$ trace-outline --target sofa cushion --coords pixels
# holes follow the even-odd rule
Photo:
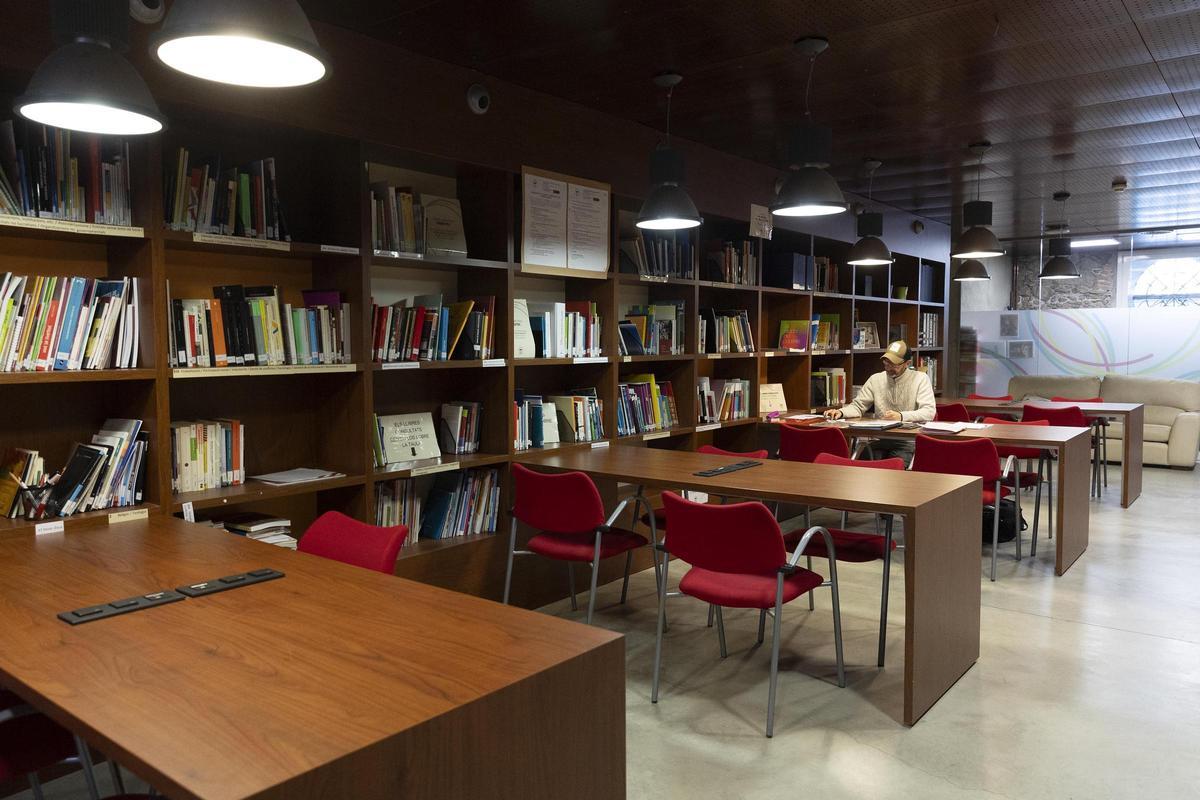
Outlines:
[[[1101,380],[1099,376],[1045,375],[1047,376],[1023,375],[1010,378],[1008,386],[1008,393],[1018,400],[1033,397],[1048,399],[1056,396],[1089,398],[1101,395]]]
[[[1143,427],[1143,442],[1160,442],[1165,443],[1169,442],[1172,427],[1168,425],[1145,423]],[[1123,439],[1123,423],[1119,421],[1114,421],[1109,424],[1108,435],[1110,439]]]
[[[1200,382],[1193,381],[1151,378],[1110,374],[1105,376],[1100,391],[1096,392],[1109,402],[1142,403],[1147,405],[1147,422],[1151,422],[1150,407],[1157,406],[1193,411],[1200,411]]]

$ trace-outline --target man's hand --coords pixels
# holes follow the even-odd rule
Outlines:
[[[899,421],[903,418],[899,412],[893,410],[885,411],[882,417],[884,420],[893,421]]]
[[[844,413],[839,409],[829,409],[824,412],[825,418],[831,420],[837,420],[842,418]]]

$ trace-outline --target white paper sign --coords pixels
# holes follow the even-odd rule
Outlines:
[[[771,214],[767,207],[754,204],[750,204],[750,225],[749,230],[752,237],[770,240],[772,236],[773,226],[773,222]]]
[[[524,175],[524,211],[522,245],[522,262],[527,264],[554,267],[565,267],[567,262],[566,225],[567,221],[567,182],[527,172]]]
[[[606,272],[609,265],[609,192],[604,189],[570,183],[568,188],[567,243],[567,268]]]

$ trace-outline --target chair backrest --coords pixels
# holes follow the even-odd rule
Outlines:
[[[329,511],[318,517],[300,538],[297,547],[298,551],[389,574],[393,573],[398,553],[409,533],[407,526],[381,527],[365,523],[335,511]]]
[[[1012,401],[1014,397],[1010,394],[998,396],[992,396],[974,393],[969,393],[966,399],[975,400]]]
[[[769,454],[767,450],[763,449],[745,452],[739,452],[726,450],[710,445],[703,445],[696,449],[698,453],[716,455],[735,457],[745,459],[753,459],[764,460],[768,458]]]
[[[665,535],[665,545],[670,554],[700,569],[733,574],[772,574],[788,560],[780,527],[765,505],[758,501],[721,505],[713,505],[691,502],[670,491],[662,493],[668,524]]]
[[[814,459],[814,463],[825,465],[845,466],[897,470],[903,471],[906,467],[903,459],[898,457],[876,460],[857,460],[825,453],[821,453]]]
[[[935,420],[943,422],[971,422],[971,416],[965,405],[961,403],[936,404],[936,413]]]
[[[1044,420],[1050,425],[1054,426],[1075,427],[1090,427],[1091,423],[1086,416],[1078,406],[1070,406],[1063,408],[1051,408],[1025,404],[1023,408],[1022,421],[1033,422]]]
[[[985,424],[1016,425],[1024,425],[1049,426],[1049,421],[1044,419],[1036,420],[1015,420],[1003,418],[991,417],[986,417],[981,421]]]
[[[997,445],[997,453],[1001,458],[1011,456],[1020,459],[1038,459],[1042,452],[1040,448],[1029,447]],[[986,417],[982,420],[985,424],[1008,425],[1048,426],[1049,422],[1045,420],[1024,420],[1020,421],[1004,418]]]
[[[1091,403],[1099,403],[1104,402],[1102,397],[1098,396],[1085,398],[1081,397],[1068,397],[1056,396],[1051,398],[1052,402],[1068,402]]]
[[[850,454],[847,439],[840,429],[831,427],[795,426],[784,424],[780,426],[780,437],[779,458],[786,461],[805,462],[811,463],[819,453],[828,453],[848,458]]]
[[[912,469],[916,471],[935,473],[974,476],[980,477],[986,484],[996,482],[1001,476],[997,448],[991,440],[984,438],[940,439],[918,434],[916,438]]]
[[[605,522],[605,512],[603,502],[592,479],[584,472],[540,473],[529,469],[520,464],[512,464],[514,502],[512,511],[516,519],[532,527],[545,531],[559,533],[573,533],[593,530]]]

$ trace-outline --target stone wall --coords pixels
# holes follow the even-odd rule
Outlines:
[[[1040,308],[1111,308],[1114,304],[1117,275],[1117,250],[1101,252],[1076,251],[1072,255],[1081,275],[1079,279],[1047,281],[1043,287]],[[1017,266],[1017,309],[1035,309],[1039,307],[1038,280],[1042,260],[1035,256],[1020,256],[1015,259]]]

